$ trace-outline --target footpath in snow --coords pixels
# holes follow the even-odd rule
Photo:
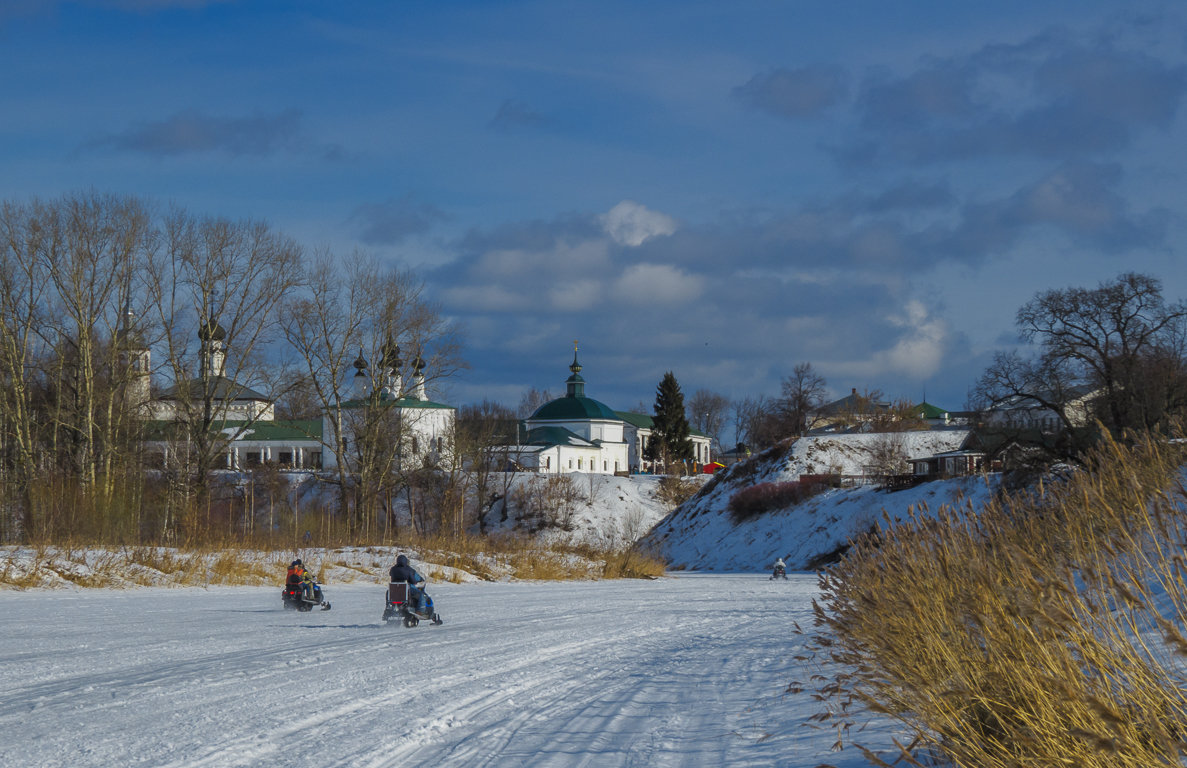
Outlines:
[[[816,577],[799,573],[782,583],[757,575],[689,575],[652,581],[436,584],[429,589],[446,624],[409,629],[381,623],[383,586],[325,585],[333,610],[300,615],[282,610],[278,587],[0,593],[6,628],[1,646],[0,766],[82,767],[308,766],[312,768],[407,766],[812,766],[827,762],[846,768],[865,764],[857,751],[829,753],[836,734],[804,727],[814,710],[809,696],[784,694],[788,683],[811,676],[793,657],[802,649],[792,624],[808,627]]]

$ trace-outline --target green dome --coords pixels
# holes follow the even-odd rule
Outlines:
[[[543,405],[532,414],[529,420],[549,420],[568,421],[592,419],[600,419],[618,421],[623,420],[611,408],[597,400],[582,396],[565,396],[551,401]]]

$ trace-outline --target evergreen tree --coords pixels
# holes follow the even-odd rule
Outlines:
[[[651,437],[643,454],[646,459],[660,463],[667,472],[671,464],[685,461],[691,461],[693,457],[693,444],[689,437],[690,429],[685,413],[684,398],[674,374],[669,371],[664,376],[657,388]]]

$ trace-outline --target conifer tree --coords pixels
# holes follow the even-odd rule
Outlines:
[[[660,463],[666,472],[673,463],[689,461],[693,458],[693,446],[689,437],[690,427],[685,413],[684,398],[674,374],[669,371],[664,376],[657,388],[652,430],[652,434],[644,453],[646,459]]]

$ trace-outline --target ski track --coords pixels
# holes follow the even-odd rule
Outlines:
[[[789,682],[806,676],[792,659],[802,642],[792,631],[795,622],[808,625],[816,578],[804,574],[773,584],[760,575],[693,575],[650,581],[436,585],[429,589],[446,624],[409,629],[381,622],[383,586],[325,586],[333,611],[298,614],[280,609],[279,589],[141,590],[110,593],[0,593],[0,606],[11,620],[0,648],[0,766],[218,768],[225,766],[511,766],[742,766],[846,764],[827,752],[835,734],[807,732],[800,726],[815,711],[782,695]]]

